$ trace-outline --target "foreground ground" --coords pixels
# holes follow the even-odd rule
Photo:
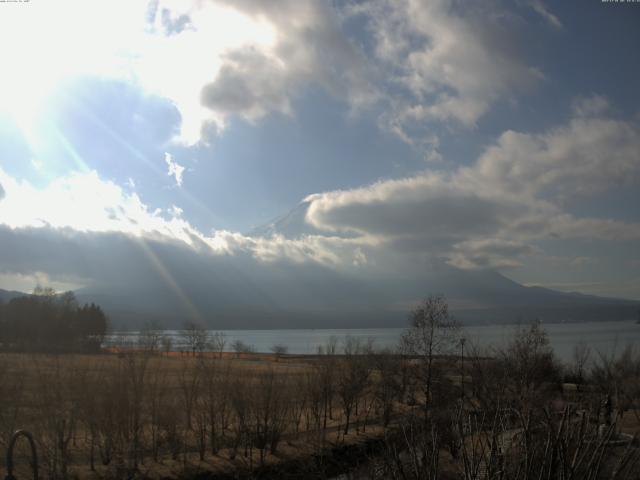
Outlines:
[[[619,395],[608,416],[603,405],[606,390],[597,385],[563,385],[548,381],[550,372],[540,369],[541,380],[524,385],[522,371],[509,377],[514,361],[503,362],[477,356],[468,358],[464,365],[455,357],[434,357],[430,401],[425,403],[424,366],[420,357],[369,351],[358,347],[342,355],[208,354],[162,353],[130,350],[93,355],[0,354],[0,382],[4,393],[0,407],[0,442],[5,449],[11,432],[20,427],[32,431],[37,441],[41,478],[252,478],[327,478],[347,471],[360,478],[422,478],[435,468],[442,478],[457,478],[475,468],[491,479],[491,464],[498,459],[504,465],[531,456],[527,462],[547,462],[540,452],[560,447],[544,439],[565,434],[565,454],[596,446],[613,418],[612,432],[634,434],[640,430],[640,416],[632,400],[620,415],[623,397]],[[16,451],[19,478],[28,478],[29,455],[23,442]],[[622,458],[624,451],[611,450],[612,459]],[[500,478],[534,478],[518,476]]]

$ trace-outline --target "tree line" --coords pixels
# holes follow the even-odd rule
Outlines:
[[[100,307],[94,304],[80,305],[72,291],[57,295],[52,289],[37,287],[32,294],[11,299],[7,304],[0,304],[0,345],[4,351],[25,352],[98,352],[108,329],[108,319]]]

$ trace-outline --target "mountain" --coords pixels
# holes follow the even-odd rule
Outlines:
[[[270,237],[276,235],[280,235],[286,238],[299,238],[305,235],[312,235],[323,234],[307,222],[305,218],[309,206],[309,202],[302,202],[285,215],[280,216],[261,226],[255,228],[248,232],[246,236],[255,237]]]
[[[69,242],[44,241],[28,232],[11,248],[33,250],[44,243],[49,248],[47,257],[92,282],[75,292],[79,303],[96,303],[104,309],[115,328],[135,328],[154,320],[168,328],[178,328],[187,320],[199,322],[215,329],[405,327],[410,309],[421,299],[431,294],[444,293],[454,315],[465,323],[517,322],[538,318],[545,322],[595,320],[637,319],[640,303],[524,286],[495,271],[458,269],[437,258],[420,258],[402,251],[402,246],[381,252],[374,246],[359,252],[366,261],[352,264],[350,260],[360,245],[334,237],[326,238],[305,221],[308,203],[302,203],[287,214],[252,232],[255,237],[281,236],[289,239],[314,234],[319,237],[293,245],[277,241],[265,245],[263,250],[239,247],[227,253],[214,253],[195,237],[191,245],[159,237],[141,239],[120,233],[103,234],[98,237],[88,234],[71,236]],[[328,266],[326,261],[313,261],[317,253],[342,259]],[[0,299],[5,301],[21,293],[0,291]],[[41,268],[39,259],[35,259],[33,268]]]
[[[255,270],[250,273],[225,271],[209,272],[205,282],[200,272],[194,272],[195,280],[174,275],[179,291],[158,279],[143,286],[123,288],[113,285],[97,285],[79,290],[75,294],[81,303],[93,302],[103,307],[116,328],[134,328],[152,320],[170,328],[178,328],[187,320],[194,320],[215,329],[327,328],[406,327],[408,313],[417,300],[431,293],[441,293],[446,296],[454,316],[464,323],[509,323],[539,319],[544,322],[619,320],[635,319],[640,308],[639,302],[560,292],[537,287],[525,287],[495,272],[464,271],[441,265],[436,274],[404,283],[391,280],[378,282],[354,278],[331,271],[306,271],[302,269],[275,268],[270,271]]]
[[[0,289],[0,303],[6,303],[10,301],[12,299],[18,297],[27,295],[26,293],[15,291],[11,291]]]
[[[162,270],[142,271],[142,262],[126,273],[127,283],[116,280],[94,284],[76,292],[80,302],[94,302],[102,306],[118,328],[132,328],[152,319],[168,327],[178,327],[186,320],[193,320],[220,329],[382,327],[405,327],[409,310],[422,298],[433,293],[444,293],[454,315],[464,323],[505,323],[539,319],[544,322],[636,319],[640,302],[555,291],[539,287],[526,287],[495,271],[458,269],[436,258],[414,266],[398,266],[393,260],[382,266],[336,269],[318,263],[281,260],[257,261],[250,253],[204,257],[185,251],[179,254],[162,244],[146,243],[147,254],[162,260]],[[248,233],[254,237],[270,237],[275,235],[291,238],[320,233],[305,221],[308,203],[302,203],[290,212]]]

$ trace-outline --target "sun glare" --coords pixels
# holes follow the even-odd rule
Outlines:
[[[0,79],[0,110],[9,114],[29,139],[34,135],[33,127],[44,101],[50,96],[60,81],[73,76],[86,74],[101,75],[113,75],[123,68],[123,47],[134,38],[136,30],[134,22],[135,15],[118,18],[114,15],[119,10],[103,6],[99,3],[74,0],[51,2],[38,2],[6,4],[0,16],[0,57],[3,73]],[[114,24],[122,33],[116,38],[113,34]],[[131,10],[135,9],[136,2],[128,2]],[[130,19],[126,24],[123,19]],[[142,32],[142,26],[137,28]]]
[[[54,2],[37,2],[6,4],[0,16],[0,64],[2,68],[0,79],[0,110],[11,117],[31,143],[36,141],[35,123],[42,110],[43,105],[61,81],[76,76],[94,76],[123,79],[139,86],[147,92],[165,97],[175,104],[183,118],[182,137],[189,144],[198,140],[202,123],[206,118],[222,125],[222,119],[214,118],[200,103],[199,92],[203,85],[213,80],[220,66],[220,59],[228,50],[246,45],[269,49],[275,42],[275,28],[266,22],[246,16],[233,9],[207,5],[181,11],[179,2],[159,2],[158,9],[171,8],[175,16],[188,15],[191,21],[183,30],[168,33],[160,15],[150,24],[147,0],[135,0],[108,2],[80,0],[61,0]]]

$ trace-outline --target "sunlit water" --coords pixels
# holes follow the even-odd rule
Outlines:
[[[347,336],[367,341],[372,341],[374,346],[380,348],[392,348],[396,346],[404,330],[399,328],[373,328],[371,329],[298,329],[276,330],[230,330],[220,331],[225,335],[226,343],[225,350],[231,350],[232,342],[239,340],[250,346],[257,352],[269,352],[275,344],[286,345],[290,354],[308,354],[317,353],[318,347],[326,345],[333,338],[338,339],[338,348]],[[640,324],[631,321],[617,322],[562,323],[543,325],[558,358],[567,361],[571,359],[574,347],[578,343],[583,342],[589,345],[594,353],[609,354],[622,351],[629,344],[640,346]],[[498,347],[505,344],[512,336],[517,326],[512,325],[465,326],[462,331],[467,341],[467,350],[472,345],[483,347]],[[138,332],[119,332],[110,337],[107,343],[116,342],[124,342],[135,344]],[[171,330],[164,333],[173,337],[173,349],[184,349],[184,341],[179,331]]]

